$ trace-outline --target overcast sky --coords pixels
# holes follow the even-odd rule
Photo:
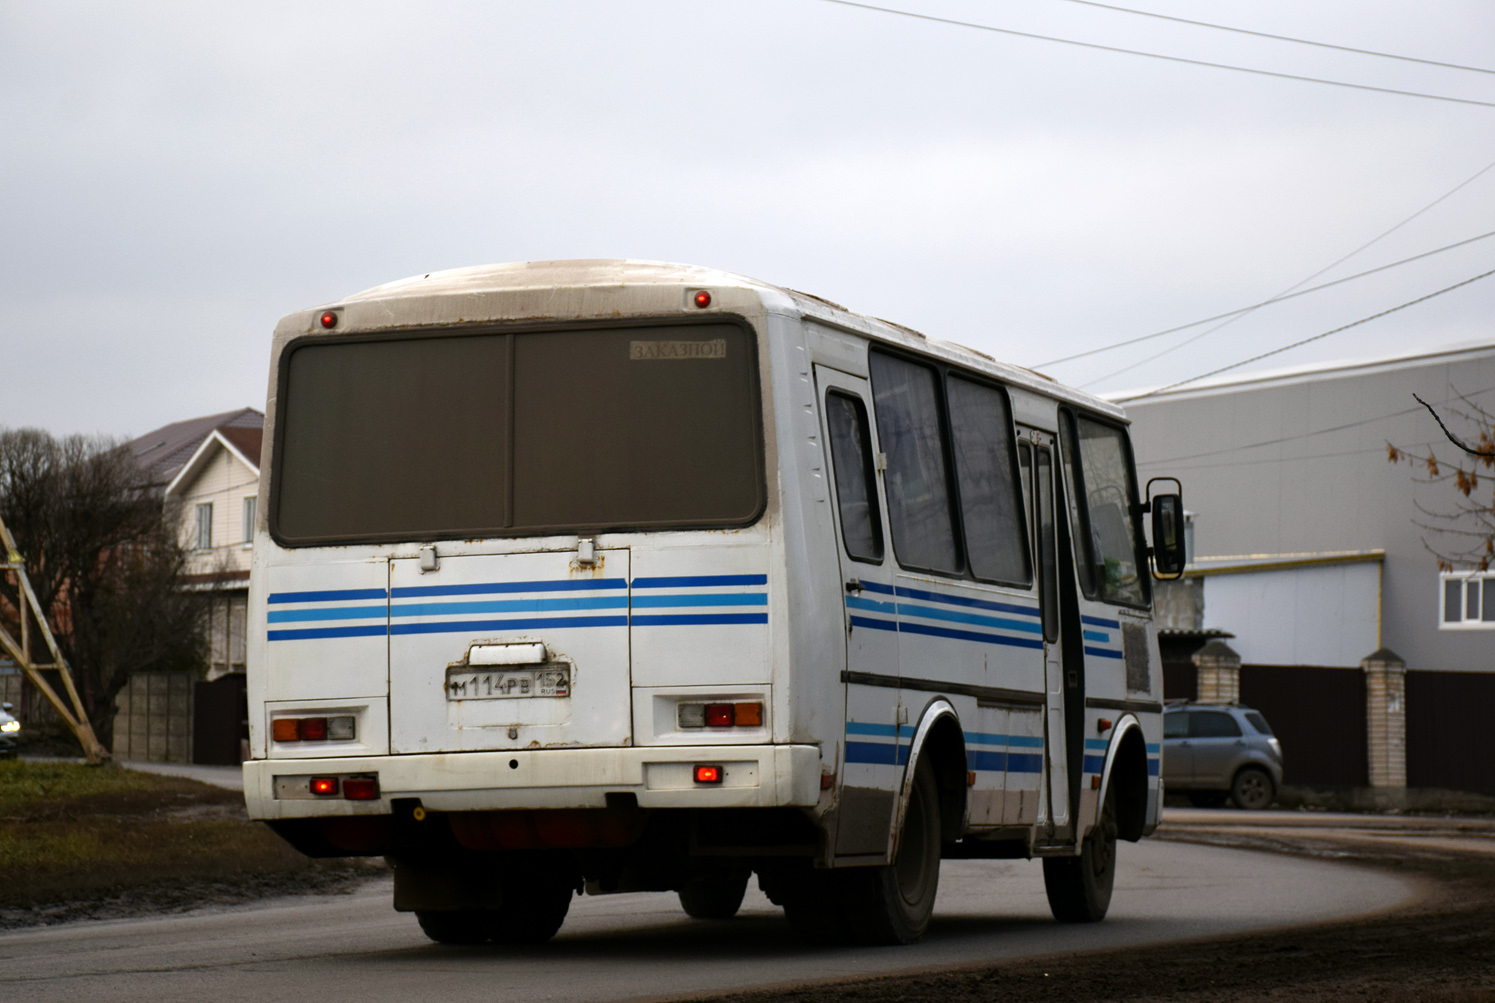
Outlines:
[[[1299,82],[1111,53],[811,1],[159,4],[0,0],[0,425],[130,435],[192,416],[264,404],[270,332],[280,315],[411,274],[498,261],[627,256],[716,266],[798,288],[1028,366],[1247,306],[1282,292],[1383,233],[1495,161],[1495,108]],[[1495,76],[1283,43],[1052,0],[891,0],[886,6],[1002,28],[1286,73],[1495,103]],[[1048,369],[1056,378],[1102,391],[1171,383],[1352,322],[1495,268],[1495,237],[1257,312],[1164,357],[1106,378],[1204,328]],[[1495,69],[1495,5],[1486,0],[1255,2],[1134,0],[1137,9],[1365,49]],[[1260,364],[1272,367],[1494,339],[1495,276]],[[1495,230],[1494,169],[1315,282],[1339,278]]]

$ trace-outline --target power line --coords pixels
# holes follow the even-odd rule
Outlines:
[[[1495,108],[1495,102],[1408,91],[1299,75],[1212,62],[1055,37],[946,18],[857,2],[853,0],[821,0],[824,2],[882,13],[996,33],[1120,54],[1132,55],[1189,65],[1236,71],[1255,75],[1455,103]]]
[[[1154,338],[1160,338],[1164,335],[1170,335],[1181,330],[1186,330],[1190,327],[1196,327],[1200,324],[1207,324],[1217,320],[1223,320],[1227,317],[1238,317],[1268,304],[1277,302],[1278,299],[1290,299],[1289,293],[1305,283],[1309,283],[1327,272],[1332,271],[1345,263],[1357,254],[1385,239],[1421,215],[1425,212],[1447,199],[1458,191],[1474,182],[1495,166],[1495,159],[1487,164],[1451,188],[1415,212],[1390,229],[1371,239],[1339,259],[1324,266],[1312,275],[1286,288],[1271,299],[1264,300],[1255,306],[1249,306],[1238,311],[1231,311],[1227,314],[1216,314],[1212,317],[1208,317],[1175,327],[1171,327],[1167,330],[1161,330],[1150,335],[1143,335],[1139,338],[1131,338],[1126,341],[1119,341],[1112,345],[1105,345],[1105,347],[1093,348],[1089,351],[1083,351],[1075,356],[1065,356],[1061,359],[1056,359],[1052,362],[1044,362],[1038,363],[1038,368],[1045,366],[1056,366],[1062,362],[1069,362],[1074,359],[1082,359],[1086,356],[1091,356],[1116,348],[1123,348],[1127,345],[1134,345],[1142,341],[1149,341]],[[1197,341],[1197,338],[1190,338],[1173,348],[1181,348],[1193,341]],[[1144,359],[1144,362],[1148,362],[1166,354],[1161,352],[1150,359]],[[1334,286],[1334,283],[1327,283],[1319,288],[1325,288],[1329,286]],[[1210,334],[1214,330],[1218,330],[1218,327],[1212,327]],[[1437,251],[1429,251],[1429,254],[1437,254]],[[1311,293],[1311,290],[1304,290],[1304,293]],[[1101,377],[1106,381],[1111,377]],[[1355,274],[1349,278],[1357,278]],[[1123,368],[1116,372],[1124,372]],[[1112,371],[1112,378],[1116,374]],[[1369,276],[1369,271],[1364,273]],[[1219,325],[1224,328],[1224,323]],[[1451,248],[1457,245],[1450,245]],[[1098,381],[1091,381],[1092,384]],[[1414,259],[1406,259],[1409,261]]]
[[[1426,295],[1334,329],[1205,373],[1144,393],[1116,399],[1117,404],[1157,396],[1168,391],[1265,359],[1344,331],[1436,297],[1495,274],[1494,269]]]
[[[1407,56],[1273,34],[1252,30],[1192,20],[1153,12],[1143,11],[1096,2],[1096,0],[1066,0],[1069,2],[1118,12],[1275,40],[1365,55],[1404,61],[1445,68],[1489,74],[1495,74],[1495,69],[1469,66]]]
[[[1043,368],[1091,356],[1153,339],[1219,320],[1230,318],[1273,304],[1326,289],[1431,256],[1494,236],[1495,230],[1490,232],[1359,273],[1306,289],[1282,294],[1255,304],[1164,330],[1050,361],[1037,364],[1035,368]],[[1119,370],[1099,379],[1105,379],[1127,370]],[[1182,347],[1187,341],[1173,348]],[[1327,268],[1316,274],[1322,274]]]
[[[1245,450],[1281,444],[1372,424],[1391,418],[1409,415],[1421,411],[1421,406],[1404,409],[1339,425],[1251,443],[1158,460],[1139,461],[1139,466],[1150,466],[1177,463],[1195,459],[1207,458]],[[1480,396],[1495,389],[1495,387],[1487,387],[1461,396],[1466,399]],[[1446,399],[1440,403],[1446,406],[1450,401]]]

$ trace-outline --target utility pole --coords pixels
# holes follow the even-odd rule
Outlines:
[[[48,625],[46,612],[40,606],[11,533],[0,517],[0,553],[6,558],[0,564],[0,570],[14,574],[18,584],[19,641],[0,625],[0,645],[19,666],[28,681],[41,692],[74,734],[90,764],[102,764],[111,758],[110,754],[98,741],[92,729],[66,662]],[[41,663],[33,662],[31,654],[34,644],[31,627],[33,619],[53,660]],[[45,669],[58,671],[72,705],[71,711],[39,671]]]

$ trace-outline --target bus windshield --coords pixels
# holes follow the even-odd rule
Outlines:
[[[271,530],[284,545],[516,535],[587,530],[745,525],[757,519],[766,499],[755,348],[750,330],[734,323],[515,332],[410,332],[352,340],[308,339],[287,349],[279,371]]]

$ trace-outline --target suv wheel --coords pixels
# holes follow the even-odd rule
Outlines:
[[[1246,767],[1238,772],[1232,784],[1230,795],[1233,802],[1238,808],[1245,810],[1258,810],[1267,808],[1274,800],[1275,792],[1272,780],[1265,771],[1254,767]]]

